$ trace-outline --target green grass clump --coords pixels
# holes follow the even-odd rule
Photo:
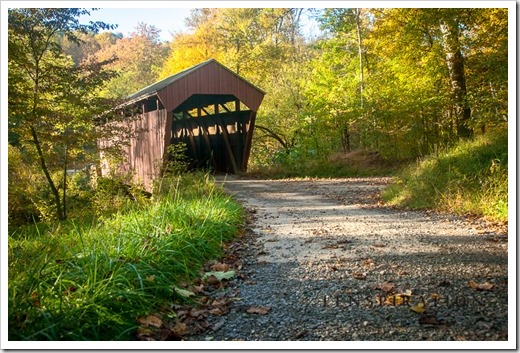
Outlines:
[[[9,340],[131,340],[137,326],[136,319],[164,307],[170,307],[173,302],[181,299],[175,296],[174,287],[197,276],[204,263],[221,255],[222,243],[235,236],[243,220],[242,209],[209,180],[199,177],[186,176],[163,181],[150,205],[140,205],[99,221],[40,224],[9,231]]]
[[[435,156],[430,156],[403,170],[395,179],[395,183],[385,190],[383,197],[389,204],[416,209],[429,209],[481,216],[493,221],[505,222],[508,218],[508,150],[507,131],[501,131],[490,134],[483,135],[471,140],[462,141],[445,152]]]

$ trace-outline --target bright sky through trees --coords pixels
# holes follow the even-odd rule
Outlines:
[[[161,30],[160,37],[161,41],[171,41],[173,33],[189,30],[185,24],[185,20],[190,14],[190,8],[110,8],[100,8],[95,11],[91,11],[90,16],[83,16],[80,18],[82,22],[93,21],[102,21],[113,24],[117,24],[118,26],[115,32],[121,32],[125,37],[135,31],[136,26],[140,22],[155,26]],[[304,35],[308,37],[317,35],[319,32],[318,26],[315,20],[311,18],[305,13],[302,17]]]

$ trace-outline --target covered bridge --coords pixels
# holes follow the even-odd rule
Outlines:
[[[125,122],[135,133],[125,148],[124,163],[117,167],[119,173],[132,173],[135,181],[141,182],[147,190],[151,189],[153,179],[159,176],[163,164],[168,158],[167,147],[172,144],[184,143],[186,147],[186,157],[193,168],[209,167],[217,172],[236,173],[246,172],[249,157],[256,115],[265,93],[215,60],[210,59],[146,87],[131,95],[121,108],[130,108],[134,116]],[[102,173],[106,174],[110,169],[106,162],[102,166]],[[102,145],[109,142],[99,141]]]

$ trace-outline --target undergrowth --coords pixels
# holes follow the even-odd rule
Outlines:
[[[385,160],[378,153],[361,150],[358,150],[347,153],[339,152],[331,155],[327,158],[323,160],[309,159],[293,159],[287,158],[283,160],[283,163],[274,163],[268,167],[252,168],[248,173],[249,176],[276,179],[300,177],[330,178],[351,177],[386,176],[390,175],[396,170],[399,163]]]
[[[507,131],[503,131],[480,136],[472,140],[462,141],[453,147],[437,156],[428,157],[408,167],[396,176],[394,184],[384,191],[383,197],[389,204],[416,209],[433,209],[467,215],[473,215],[487,218],[492,221],[506,222],[508,218],[508,150]]]
[[[130,340],[137,327],[136,318],[183,298],[176,297],[174,287],[197,276],[204,263],[221,255],[222,243],[235,236],[243,220],[242,209],[205,176],[184,176],[165,179],[158,184],[151,203],[137,205],[100,220],[42,223],[10,230],[8,246],[9,270],[9,340]]]

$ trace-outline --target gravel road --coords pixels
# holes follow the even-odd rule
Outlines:
[[[252,222],[239,252],[243,265],[239,275],[222,291],[213,294],[215,298],[233,295],[234,299],[227,315],[207,317],[212,329],[200,335],[192,336],[189,340],[263,340],[401,341],[437,340],[442,341],[484,340],[508,341],[508,251],[507,236],[490,231],[484,224],[467,221],[454,216],[396,210],[380,206],[377,194],[390,180],[386,178],[372,178],[274,181],[228,178],[223,181],[226,190],[252,212]]]

